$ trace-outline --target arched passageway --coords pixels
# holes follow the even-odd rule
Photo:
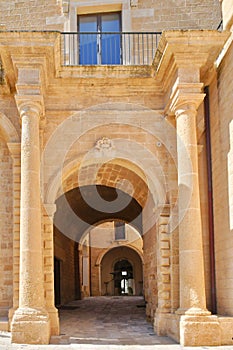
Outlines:
[[[142,262],[141,258],[138,253],[133,249],[129,247],[125,246],[120,247],[116,247],[108,251],[104,256],[101,262],[101,273],[102,291],[105,286],[105,291],[104,295],[143,295],[143,279]]]
[[[70,303],[80,303],[76,300],[85,300],[90,297],[99,297],[99,303],[104,297],[113,298],[123,297],[128,298],[141,297],[141,301],[147,300],[147,305],[143,304],[143,314],[144,319],[153,317],[157,304],[157,258],[156,254],[157,234],[156,223],[153,219],[155,207],[154,197],[151,193],[146,182],[132,170],[132,165],[127,170],[120,162],[119,165],[107,163],[101,176],[103,184],[96,184],[91,181],[82,186],[75,186],[76,178],[70,175],[64,183],[64,188],[68,190],[56,199],[56,211],[54,217],[55,296],[56,304],[61,311],[60,320],[62,325],[64,314],[63,307]],[[120,182],[124,176],[123,186],[119,188],[116,181],[112,183],[111,179],[119,177]],[[86,171],[86,178],[94,170],[91,166]],[[128,186],[128,182],[133,183],[134,191]],[[152,279],[150,273],[153,268],[155,272]],[[153,296],[149,292],[152,288],[155,292]],[[78,311],[75,317],[79,318]]]
[[[91,296],[105,295],[107,286],[109,279],[112,279],[113,265],[124,258],[132,262],[132,266],[136,279],[131,278],[133,294],[138,295],[142,294],[142,264],[141,259],[136,251],[137,250],[142,252],[142,239],[140,234],[142,231],[142,225],[141,206],[135,199],[121,190],[106,186],[100,186],[90,185],[68,191],[57,200],[57,209],[54,220],[54,255],[55,297],[56,305],[61,305],[76,299]],[[116,295],[116,288],[112,283],[110,295]],[[111,266],[104,263],[109,257],[112,257]],[[106,257],[102,258],[107,251]],[[125,280],[129,280],[128,276]]]
[[[117,261],[114,266],[114,272],[113,270],[114,278],[114,288],[117,292],[118,295],[132,295],[134,291],[133,292],[134,286],[134,282],[133,284],[134,278],[133,267],[131,263],[127,259],[123,259],[118,261]]]

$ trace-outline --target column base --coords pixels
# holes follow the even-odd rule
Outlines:
[[[170,314],[167,310],[159,309],[159,307],[156,311],[154,318],[154,325],[153,323],[155,333],[159,336],[166,336],[167,334],[167,315]]]
[[[46,309],[49,315],[50,321],[50,328],[51,336],[59,335],[60,333],[60,329],[59,320],[58,311],[56,307],[52,307],[48,308],[48,306]]]
[[[175,311],[176,314],[179,315],[198,316],[210,316],[211,314],[211,312],[206,309],[199,308],[193,307],[192,308],[186,309],[180,308]]]
[[[11,309],[10,307],[8,314],[9,324],[11,324],[14,314],[17,309],[17,308],[12,307]]]
[[[218,318],[217,316],[207,316],[181,315],[180,320],[180,344],[183,346],[221,346],[221,330]]]
[[[24,308],[20,308],[15,311],[12,321],[11,328],[11,342],[21,344],[49,344],[50,336],[50,323],[48,313],[44,309]]]
[[[164,312],[160,310],[157,310],[154,319],[154,325],[153,323],[154,328],[154,332],[159,336],[168,336],[175,340],[178,344],[180,339],[179,326],[180,316],[177,315],[173,313]]]

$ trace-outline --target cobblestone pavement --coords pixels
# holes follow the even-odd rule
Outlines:
[[[152,325],[145,320],[145,306],[142,297],[92,297],[79,301],[75,301],[67,305],[59,310],[60,318],[61,335],[56,337],[52,337],[50,345],[19,345],[10,343],[10,333],[4,332],[0,332],[0,350],[12,350],[16,349],[37,350],[41,350],[45,349],[52,350],[69,350],[73,349],[82,350],[157,350],[204,349],[233,350],[233,346],[215,347],[186,347],[184,348],[167,337],[158,337],[153,331]]]

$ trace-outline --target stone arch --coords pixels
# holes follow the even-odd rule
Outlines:
[[[166,194],[166,181],[164,180],[160,170],[154,173],[149,169],[145,169],[145,171],[132,161],[118,158],[113,160],[110,160],[103,164],[98,162],[89,164],[81,169],[82,173],[79,177],[79,170],[80,164],[79,160],[73,161],[65,166],[64,171],[64,176],[62,176],[62,184],[61,181],[61,172],[57,173],[48,185],[45,197],[44,199],[45,203],[54,203],[57,198],[66,192],[80,186],[80,181],[82,186],[91,184],[108,186],[117,188],[124,191],[130,195],[134,196],[139,203],[144,207],[149,193],[151,193],[155,203],[159,202],[161,205],[167,201]]]
[[[65,164],[64,162],[67,152],[72,144],[85,135],[92,131],[98,131],[98,128],[107,127],[113,127],[118,131],[122,128],[128,127],[136,129],[128,134],[131,139],[127,139],[127,142],[133,142],[135,139],[135,130],[141,130],[143,134],[141,136],[141,145],[145,144],[147,138],[151,136],[155,137],[154,142],[157,146],[157,151],[169,154],[176,163],[176,159],[174,143],[176,139],[174,130],[157,111],[152,111],[142,106],[134,106],[131,104],[112,103],[110,107],[108,103],[98,106],[94,106],[78,113],[65,120],[62,124],[58,126],[57,130],[47,143],[44,154],[47,164],[50,164],[48,175],[45,181],[46,185],[45,192],[45,202],[50,203],[54,203],[61,184],[64,179],[64,172],[66,172],[65,177],[68,176],[69,171],[72,171],[72,166],[77,167],[77,163],[81,162],[82,154],[76,155],[75,160],[66,158]],[[143,153],[139,149],[141,162],[145,159],[149,159],[151,155],[145,154],[145,148]],[[143,112],[147,119],[147,124],[142,123],[138,124],[138,118],[142,118]],[[142,165],[138,167],[149,172],[153,164],[148,164],[145,166]],[[155,181],[155,174],[159,172],[158,165],[156,170],[151,172],[151,182]],[[57,153],[57,163],[55,167],[53,159],[49,159]],[[90,148],[94,147],[94,143],[89,141]],[[159,185],[159,176],[157,176],[157,185]],[[124,158],[119,156],[119,151],[116,158]],[[135,158],[135,152],[130,158]],[[77,149],[83,149],[83,145]],[[70,137],[66,136],[71,132]],[[97,118],[99,114],[102,118]],[[154,156],[153,163],[156,160]]]
[[[61,196],[56,200],[57,209],[54,218],[54,224],[59,231],[71,239],[79,242],[85,231],[89,229],[90,230],[99,222],[109,221],[119,219],[131,224],[134,227],[142,234],[142,208],[139,202],[132,196],[121,190],[116,191],[114,187],[110,187],[101,185],[92,185],[94,184],[81,187],[77,187]]]
[[[112,249],[116,248],[116,245],[113,245],[111,246],[107,249],[100,252],[97,258],[95,263],[97,267],[101,265],[101,262],[106,253]],[[132,246],[129,242],[129,244],[127,244],[127,248],[128,247],[132,249],[140,256],[142,263],[143,265],[144,263],[143,254],[141,250],[140,250],[136,247],[133,245]]]
[[[120,260],[124,259],[128,260],[134,269],[135,289],[135,295],[142,295],[143,268],[143,262],[140,256],[136,250],[131,247],[125,246],[121,246],[119,247],[115,247],[107,251],[104,255],[101,261],[101,289],[103,294],[105,283],[104,279],[107,279],[107,277],[113,268],[116,262]],[[113,280],[108,281],[111,283],[110,287],[108,291],[110,294],[114,295],[118,292],[114,288],[114,277]]]
[[[0,112],[0,131],[6,143],[20,142],[20,138],[14,126],[7,116],[4,114]]]
[[[81,169],[81,175],[79,176],[79,171],[78,167],[74,168],[71,174],[67,177],[65,179],[63,183],[63,189],[58,190],[61,193],[66,192],[74,188],[78,187],[81,182],[82,186],[90,185],[91,184],[100,185],[117,188],[127,193],[135,198],[139,202],[142,207],[145,205],[146,200],[149,189],[148,188],[146,176],[142,170],[131,162],[120,159],[116,159],[113,161],[102,164],[91,164]],[[79,178],[82,180],[79,182]]]

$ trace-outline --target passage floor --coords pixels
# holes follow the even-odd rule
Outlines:
[[[204,349],[217,350],[233,350],[233,346],[211,347],[206,346],[200,347],[183,347],[167,337],[158,337],[153,331],[152,325],[146,321],[145,312],[144,301],[142,297],[93,297],[82,300],[74,301],[59,309],[61,332],[61,336],[52,337],[50,345],[30,345],[10,344],[10,332],[0,332],[0,350],[19,350],[23,349],[30,350],[189,350],[193,349],[198,350]]]
[[[52,343],[56,342],[85,344],[99,344],[144,345],[167,344],[174,344],[174,341],[166,337],[159,337],[154,333],[152,325],[146,321],[145,308],[145,304],[142,297],[126,296],[119,296],[109,297],[92,297],[70,303],[59,310],[60,318],[61,336],[52,338]]]

